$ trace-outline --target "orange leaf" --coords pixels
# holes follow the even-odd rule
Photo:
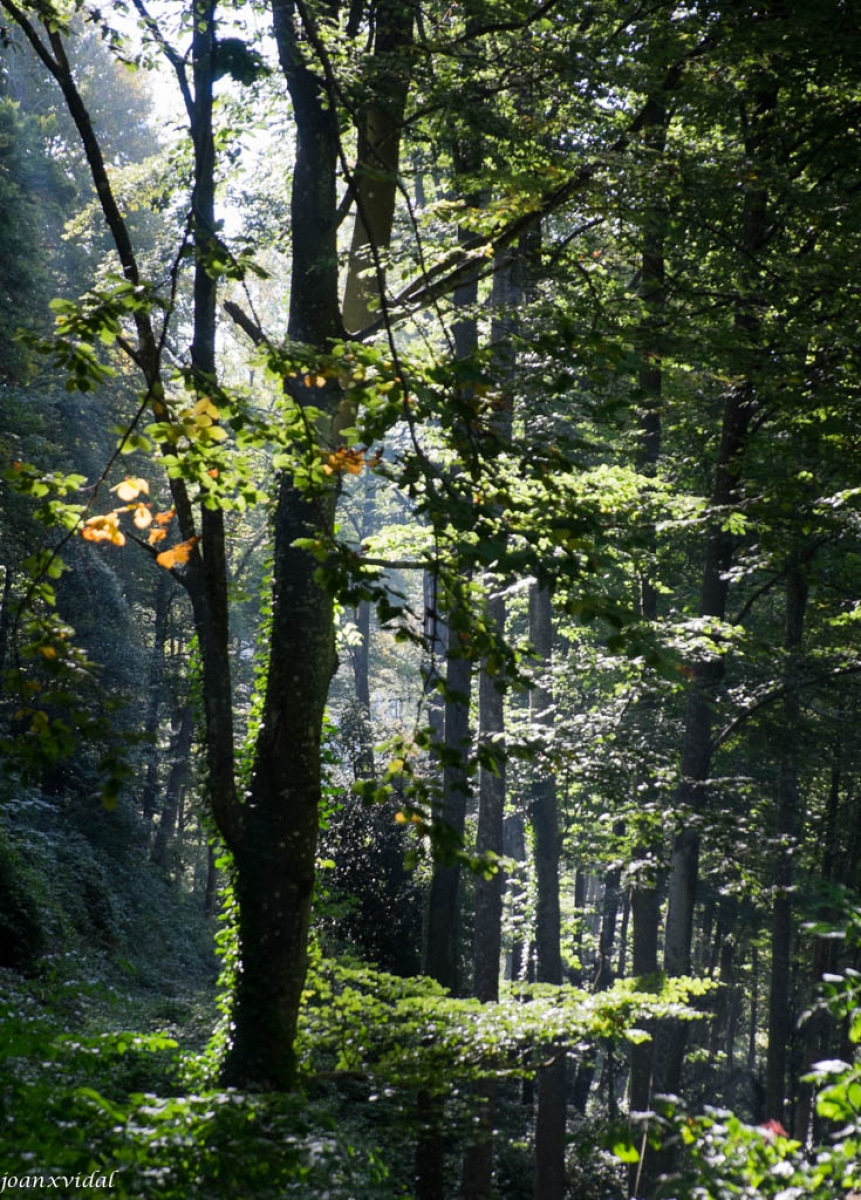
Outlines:
[[[122,547],[125,543],[125,536],[119,529],[117,512],[113,512],[108,514],[96,516],[88,519],[81,531],[82,539],[95,542],[107,541]]]
[[[322,469],[324,473],[328,475],[338,472],[345,472],[355,475],[359,475],[366,460],[366,455],[364,449],[341,447],[328,456],[327,460]]]
[[[151,529],[148,538],[148,543],[151,545],[155,544],[160,541],[163,540],[167,537],[167,531],[163,529]]]
[[[167,569],[187,563],[195,545],[199,542],[200,538],[195,536],[157,555],[156,562]]]
[[[154,519],[157,525],[162,526],[169,524],[175,515],[175,509],[172,508],[164,512],[157,513]]]

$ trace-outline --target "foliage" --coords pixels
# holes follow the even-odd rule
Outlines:
[[[778,1121],[770,1120],[758,1125],[748,1124],[731,1112],[708,1107],[701,1115],[689,1115],[677,1098],[664,1101],[648,1135],[681,1144],[685,1149],[680,1177],[670,1177],[662,1186],[660,1194],[678,1200],[731,1200],[742,1197],[786,1200],[830,1200],[861,1188],[861,1056],[856,1048],[852,1062],[827,1059],[814,1064],[806,1079],[816,1087],[815,1106],[819,1119],[816,1144],[809,1146],[789,1136]],[[836,1021],[846,1024],[849,1045],[856,1047],[861,1043],[861,973],[850,967],[842,975],[827,974],[820,987],[819,1005]],[[815,927],[820,936],[838,937],[857,947],[861,938],[861,911],[850,901],[840,926],[821,924]],[[637,1149],[631,1143],[621,1154],[637,1159]]]
[[[6,972],[2,1005],[4,1082],[0,1090],[0,1140],[5,1174],[23,1179],[66,1176],[64,1195],[87,1195],[85,1179],[93,1175],[110,1177],[113,1194],[135,1200],[158,1195],[176,1198],[252,1194],[264,1197],[289,1195],[347,1197],[359,1186],[367,1196],[386,1195],[377,1189],[386,1172],[370,1152],[367,1163],[355,1162],[325,1105],[308,1105],[292,1097],[257,1098],[223,1090],[181,1095],[180,1060],[175,1039],[163,1033],[142,1034],[124,1031],[86,1035],[67,1031],[52,1010],[36,1003],[13,975]]]

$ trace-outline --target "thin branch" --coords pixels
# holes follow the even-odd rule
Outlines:
[[[142,0],[131,0],[134,6],[140,15],[145,25],[174,70],[190,122],[195,122],[195,104],[188,81],[185,59],[170,45],[157,22],[151,15]]]
[[[861,672],[861,662],[855,662],[844,667],[835,669],[827,674],[818,674],[790,683],[785,683],[765,693],[725,726],[715,737],[711,743],[712,752],[716,751],[732,734],[757,712],[775,703],[788,694],[805,690],[841,678]]]

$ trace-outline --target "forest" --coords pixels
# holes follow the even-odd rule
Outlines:
[[[861,1195],[861,745],[861,10],[847,0],[0,0],[0,1192],[108,1193],[133,1200],[854,1200]]]

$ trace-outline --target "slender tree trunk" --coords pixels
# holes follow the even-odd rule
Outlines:
[[[370,779],[375,777],[374,742],[371,714],[370,665],[371,601],[361,600],[355,613],[359,642],[352,649],[357,713],[359,727],[358,736],[359,742],[356,778]],[[371,535],[373,528],[376,496],[376,481],[373,473],[367,473],[362,508],[361,537],[362,543]]]
[[[194,727],[194,710],[192,704],[186,704],[182,710],[174,745],[172,749],[172,761],[165,789],[165,798],[151,853],[151,861],[162,869],[167,869],[169,847],[177,826],[182,794],[189,773]]]
[[[505,715],[504,678],[489,672],[487,661],[482,662],[479,680],[479,739],[499,749],[496,771],[483,768],[479,771],[478,853],[502,856],[506,778],[504,755]],[[489,878],[480,875],[476,878],[473,947],[473,992],[482,1002],[497,1002],[499,993],[504,878],[501,870]],[[504,381],[513,367],[513,354],[510,343],[516,320],[515,313],[522,293],[520,257],[506,254],[497,258],[492,294],[494,350],[499,377]],[[490,1200],[493,1189],[493,1128],[495,1119],[497,1086],[494,1080],[482,1085],[478,1137],[466,1152],[463,1177],[463,1194],[471,1200]],[[487,604],[488,623],[500,638],[504,638],[507,611],[504,595],[491,591]],[[494,414],[491,432],[505,443],[511,436],[512,406],[510,400]],[[491,574],[485,581],[489,589],[498,588],[498,582]]]
[[[631,909],[630,891],[625,891],[623,900],[622,916],[619,937],[619,946],[616,973],[617,977],[622,978],[626,975],[627,968],[628,946]]]
[[[638,467],[645,475],[654,476],[658,469],[662,447],[663,405],[662,334],[666,301],[665,245],[667,218],[666,205],[657,200],[648,212],[643,235],[640,293],[644,308],[642,362],[637,375],[642,397],[639,419]],[[632,973],[646,985],[657,977],[660,906],[655,866],[647,866],[635,873],[630,893],[630,907],[632,927]],[[631,1114],[650,1110],[655,1026],[651,1021],[644,1024],[650,1039],[632,1046],[628,1101]],[[645,146],[657,160],[664,154],[666,140],[667,109],[663,101],[652,99],[645,131]],[[640,613],[644,621],[655,622],[658,615],[657,564],[644,571],[641,581]],[[660,860],[660,846],[653,833],[646,832],[635,848],[635,859],[643,864]],[[628,1195],[638,1194],[647,1147],[644,1135],[640,1140],[640,1160],[628,1166]],[[656,560],[658,539],[654,523],[647,530],[648,546],[652,559]],[[657,716],[655,700],[646,696],[642,702],[647,721]]]
[[[466,808],[470,787],[465,765],[471,742],[469,715],[472,687],[473,663],[458,643],[459,600],[452,596],[452,606],[447,618],[446,670],[444,735],[445,760],[443,768],[442,795],[434,820],[460,839],[465,829]],[[434,865],[430,889],[424,971],[456,995],[460,986],[458,957],[460,864],[439,860]],[[473,273],[454,293],[455,319],[451,330],[457,359],[466,360],[474,354],[478,346],[478,329],[474,308],[478,295],[478,273]],[[463,153],[461,148],[456,148],[456,159]]]
[[[144,820],[149,827],[155,811],[155,802],[158,789],[158,769],[160,754],[157,742],[159,723],[159,712],[161,705],[169,600],[172,582],[166,571],[159,574],[156,592],[154,618],[153,642],[150,660],[147,685],[147,702],[143,727],[147,741],[146,770],[144,784],[141,793],[141,809]]]
[[[632,972],[635,977],[646,981],[657,976],[658,964],[659,895],[656,887],[638,886],[632,890],[631,901],[633,921]],[[652,1041],[640,1044],[649,1048],[642,1051],[640,1045],[632,1046],[629,1088],[629,1107],[631,1114],[649,1112],[653,1068]],[[628,1178],[629,1197],[639,1196],[646,1166],[647,1145],[644,1133],[639,1142],[640,1160],[629,1167]],[[646,1031],[654,1036],[655,1024],[651,1021],[645,1025]]]
[[[8,564],[3,567],[3,581],[2,596],[0,596],[0,678],[4,678],[5,674],[10,625],[14,574],[14,568]]]
[[[208,917],[213,917],[217,911],[219,886],[218,869],[216,865],[216,853],[211,840],[207,844],[207,866],[206,885],[204,899],[204,914]]]
[[[615,948],[620,896],[621,866],[613,865],[605,873],[601,925],[599,935],[598,962],[594,985],[595,992],[606,990],[612,986],[614,976],[612,962]],[[622,836],[624,832],[624,823],[617,822],[614,828],[615,836]]]
[[[479,875],[475,881],[475,903],[473,949],[473,991],[476,998],[485,1003],[498,1001],[502,927],[503,873],[498,871],[489,878]],[[490,1200],[492,1193],[493,1167],[493,1128],[495,1115],[497,1086],[493,1079],[478,1086],[478,1135],[465,1152],[463,1176],[463,1195],[470,1200]],[[477,849],[479,854],[490,852],[500,857],[503,852],[503,820],[505,797],[505,764],[501,760],[497,772],[482,768],[479,775],[479,803]],[[487,740],[494,739],[499,743],[504,734],[504,696],[498,685],[500,681],[489,674],[484,663],[479,678],[479,738]],[[500,633],[504,633],[505,603],[503,596],[493,596],[488,603],[488,616]]]
[[[801,647],[807,598],[807,585],[799,565],[793,564],[788,570],[786,580],[786,612],[784,646],[788,656],[786,676],[787,691],[783,701],[783,736],[785,740],[779,770],[775,839],[774,883],[771,941],[772,966],[769,999],[768,1043],[765,1103],[767,1117],[784,1124],[788,1050],[793,1033],[791,998],[793,861],[796,849],[800,818],[800,800],[798,774],[797,749],[800,721],[800,703],[797,689],[793,686],[798,670],[797,658]]]
[[[539,764],[531,788],[530,816],[533,828],[536,882],[536,977],[538,982],[561,985],[562,978],[559,866],[561,843],[555,778],[548,768]],[[534,1194],[535,1200],[562,1200],[565,1192],[566,1076],[565,1056],[560,1052],[552,1064],[539,1071],[537,1082]],[[551,596],[547,590],[533,584],[530,594],[530,638],[545,675],[532,692],[533,725],[543,726],[549,733],[552,724],[553,692],[549,676],[552,666],[552,646],[553,634]]]

